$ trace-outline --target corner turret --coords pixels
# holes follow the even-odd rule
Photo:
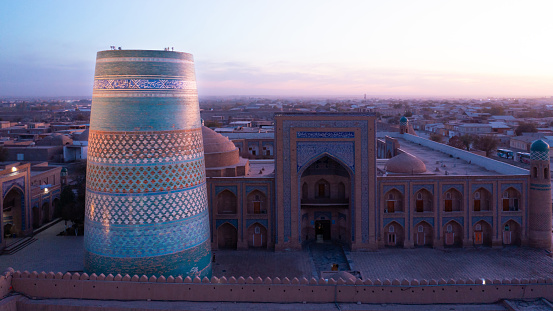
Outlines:
[[[533,247],[545,249],[551,251],[552,227],[552,210],[551,187],[549,145],[542,140],[536,140],[531,144],[530,155],[531,159],[530,164],[530,191],[529,196],[530,200],[529,209],[529,244]]]
[[[399,121],[400,127],[400,134],[409,133],[409,121],[406,116],[402,116]]]

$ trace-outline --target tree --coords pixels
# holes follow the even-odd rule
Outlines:
[[[463,143],[459,137],[460,136],[454,136],[450,138],[447,144],[447,145],[460,149],[465,149],[465,147]]]
[[[492,151],[496,149],[498,145],[498,140],[492,136],[481,136],[475,139],[474,146],[478,149],[486,152],[486,156],[489,157]]]
[[[475,137],[469,134],[465,134],[459,137],[461,141],[465,147],[467,151],[470,151],[471,144],[475,141]]]
[[[535,133],[538,132],[536,125],[533,123],[529,123],[521,122],[517,127],[515,130],[515,134],[518,136],[520,136],[525,132]]]
[[[440,143],[444,142],[443,141],[443,136],[439,134],[435,133],[431,133],[429,137],[430,139],[430,140]]]

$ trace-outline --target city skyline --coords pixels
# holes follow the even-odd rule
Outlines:
[[[0,25],[4,31],[0,38],[0,96],[84,96],[91,95],[96,52],[114,46],[126,49],[162,49],[166,47],[194,54],[199,96],[243,95],[292,96],[410,96],[417,97],[440,96],[463,97],[496,96],[515,97],[552,95],[553,61],[548,55],[553,45],[548,39],[550,3],[543,1],[521,3],[512,1],[490,1],[482,2],[398,1],[391,3],[349,1],[345,4],[311,1],[270,3],[247,1],[230,2],[214,1],[204,3],[165,1],[153,7],[147,1],[76,3],[65,1],[4,2],[0,14]]]

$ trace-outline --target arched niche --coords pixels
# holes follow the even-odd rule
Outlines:
[[[4,228],[4,237],[14,237],[21,236],[24,230],[23,225],[23,211],[25,207],[24,200],[24,193],[20,188],[14,187],[7,192],[3,199],[2,224]]]
[[[415,193],[415,212],[419,213],[428,212],[432,212],[433,210],[433,201],[434,197],[433,196],[428,190],[423,188]]]
[[[256,222],[248,227],[247,234],[248,243],[248,247],[253,248],[267,248],[267,229],[262,225]]]
[[[268,204],[266,195],[262,192],[258,190],[254,190],[247,195],[247,213],[250,214],[266,214],[267,212],[267,204]]]
[[[217,196],[217,213],[220,214],[236,214],[237,212],[237,199],[236,195],[229,190],[222,190]]]
[[[444,206],[444,212],[455,212],[462,211],[463,209],[463,203],[462,194],[457,190],[453,188],[451,188],[445,192],[443,196]]]
[[[234,226],[227,222],[217,228],[217,234],[218,248],[221,249],[233,249],[233,250],[237,249],[237,240],[238,242],[237,234],[237,230]]]

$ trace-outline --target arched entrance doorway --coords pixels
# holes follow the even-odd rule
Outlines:
[[[330,241],[351,243],[350,224],[352,220],[350,218],[350,199],[352,186],[351,175],[348,169],[336,159],[328,155],[324,155],[314,161],[302,171],[298,187],[298,194],[301,199],[301,231],[300,236],[303,241]]]
[[[253,248],[267,248],[267,232],[266,228],[262,225],[258,223],[254,223],[249,227],[247,232],[248,236],[248,247]]]
[[[461,225],[455,221],[449,221],[443,228],[444,247],[462,247],[462,237],[463,229]]]
[[[473,237],[474,245],[477,246],[492,246],[492,226],[488,223],[487,222],[482,220],[476,223],[473,228]]]
[[[4,230],[4,237],[16,237],[22,235],[23,227],[23,210],[25,205],[24,202],[24,193],[18,188],[13,187],[5,196],[3,200],[2,223]]]
[[[237,230],[234,226],[229,223],[225,223],[218,227],[217,232],[218,245],[218,249],[237,249]]]
[[[42,224],[45,224],[49,222],[50,220],[50,206],[49,202],[44,202],[42,206]]]
[[[521,243],[520,225],[515,221],[511,219],[504,224],[502,230],[503,240],[503,244],[507,246],[508,245],[515,245],[519,246]]]
[[[388,247],[403,247],[404,239],[404,231],[402,226],[398,223],[394,221],[384,227],[384,233],[385,245]]]
[[[432,247],[433,245],[433,230],[432,226],[428,223],[424,221],[423,221],[415,225],[414,236],[414,242],[416,247]]]

